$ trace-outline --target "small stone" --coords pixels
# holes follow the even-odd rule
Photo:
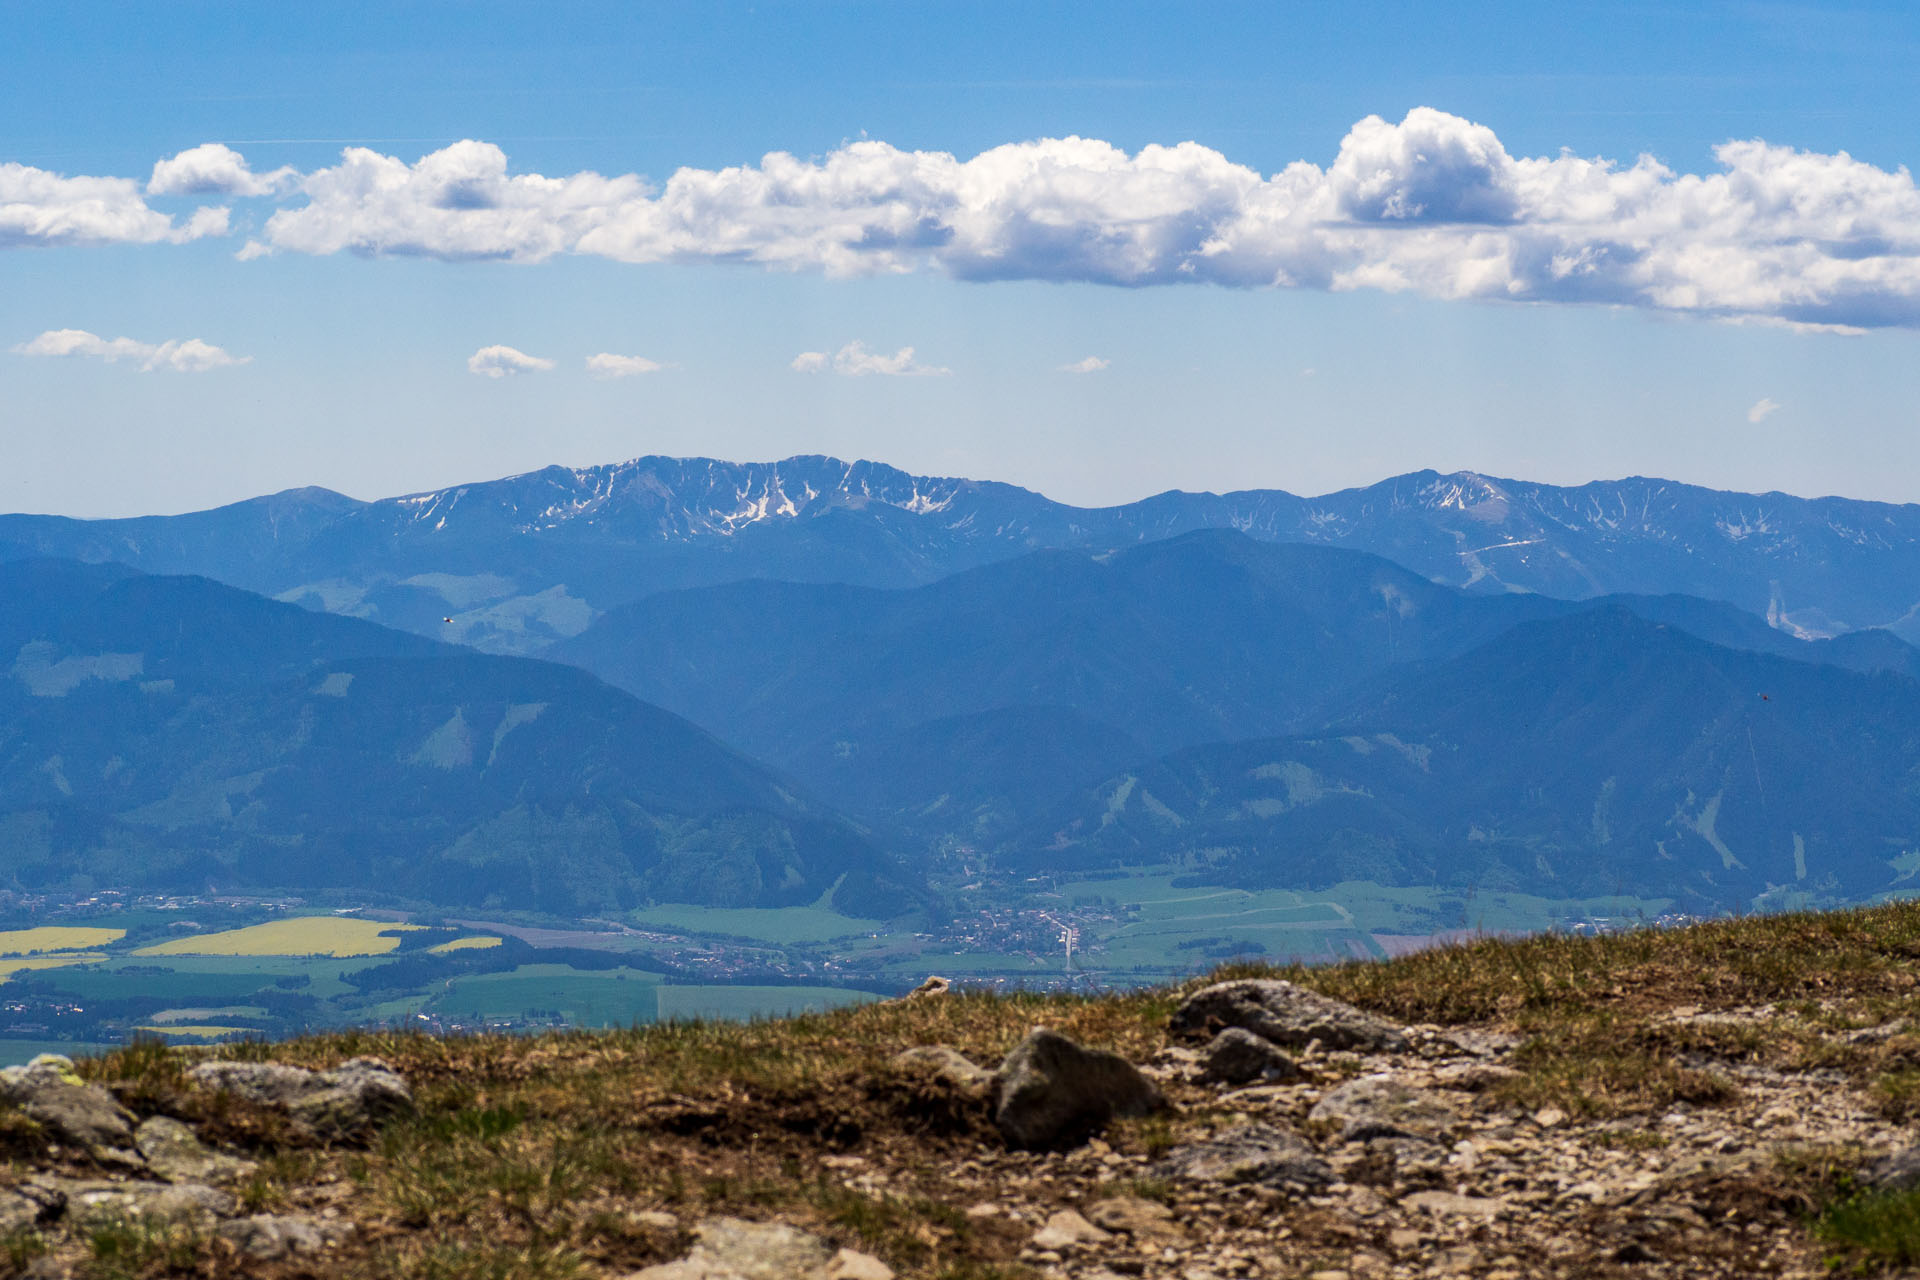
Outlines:
[[[1531,1118],[1536,1125],[1543,1129],[1552,1129],[1564,1124],[1568,1118],[1566,1113],[1558,1107],[1550,1105],[1535,1111]]]
[[[1920,1146],[1884,1157],[1867,1168],[1861,1177],[1868,1186],[1883,1190],[1904,1190],[1920,1187]]]
[[[257,1260],[268,1261],[318,1254],[351,1237],[354,1229],[350,1224],[300,1215],[257,1215],[220,1224],[215,1233],[232,1242],[246,1255]]]
[[[950,980],[937,976],[930,976],[919,985],[899,998],[905,1001],[950,995],[951,985]]]
[[[1140,1240],[1177,1237],[1182,1233],[1174,1222],[1172,1212],[1164,1205],[1135,1196],[1115,1196],[1095,1202],[1087,1208],[1086,1217],[1094,1225],[1104,1231],[1128,1235]]]
[[[1246,1084],[1256,1080],[1272,1081],[1297,1079],[1301,1074],[1299,1066],[1278,1046],[1243,1028],[1229,1027],[1219,1032],[1203,1052],[1203,1077],[1233,1085]]]
[[[1166,1107],[1164,1096],[1132,1064],[1114,1054],[1083,1048],[1070,1039],[1043,1027],[1037,1027],[1006,1057],[999,1069],[994,1122],[1009,1145],[1025,1148],[1054,1148],[1078,1142],[1099,1131],[1114,1118],[1149,1114]]]
[[[6,1190],[0,1193],[0,1236],[25,1230],[52,1216],[44,1203]]]
[[[1443,1217],[1469,1217],[1489,1221],[1505,1215],[1509,1207],[1499,1201],[1466,1196],[1446,1191],[1430,1190],[1407,1196],[1400,1202],[1407,1208],[1426,1212]]]
[[[926,1076],[944,1081],[968,1097],[985,1097],[991,1090],[994,1080],[993,1072],[976,1064],[948,1046],[933,1045],[910,1048],[895,1055],[891,1061],[894,1068],[903,1074]]]
[[[895,1280],[895,1271],[872,1255],[843,1247],[830,1259],[825,1272],[825,1280]]]
[[[696,1244],[687,1257],[674,1262],[648,1267],[632,1275],[631,1280],[827,1280],[827,1269],[837,1255],[826,1243],[783,1223],[757,1223],[730,1217],[714,1217],[702,1220],[695,1229]]]
[[[1108,1232],[1094,1225],[1078,1212],[1071,1210],[1061,1210],[1051,1215],[1044,1226],[1033,1235],[1030,1244],[1038,1250],[1063,1251],[1078,1245],[1103,1242],[1112,1238]]]

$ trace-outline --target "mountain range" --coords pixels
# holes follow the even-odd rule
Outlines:
[[[1009,485],[913,477],[880,465],[809,457],[756,465],[651,458],[609,467],[544,472],[370,504],[307,489],[191,515],[106,522],[0,515],[0,663],[0,872],[22,887],[94,883],[367,890],[455,905],[531,905],[563,916],[653,900],[764,906],[815,903],[886,917],[928,902],[925,874],[951,856],[1018,876],[1146,864],[1245,887],[1322,885],[1344,879],[1513,889],[1555,898],[1634,890],[1720,910],[1796,892],[1841,901],[1901,891],[1920,866],[1920,653],[1905,642],[1920,595],[1920,507],[1715,492],[1647,479],[1570,489],[1426,472],[1312,500],[1273,491],[1164,495],[1119,508],[1074,509]]]
[[[30,515],[0,516],[0,559],[43,556],[125,564],[152,573],[205,575],[249,590],[499,652],[529,653],[584,629],[595,616],[662,590],[763,578],[887,587],[918,585],[1043,548],[1110,550],[1208,528],[1234,529],[1262,541],[1311,543],[1374,552],[1437,582],[1482,592],[1523,591],[1578,600],[1611,593],[1685,594],[1726,601],[1809,639],[1875,627],[1920,640],[1920,506],[1719,491],[1643,477],[1566,487],[1430,470],[1313,498],[1270,489],[1221,494],[1170,492],[1111,508],[1076,508],[1008,484],[910,475],[879,463],[808,456],[761,464],[650,457],[595,468],[559,468],[366,503],[321,489],[300,489],[187,515],[94,521]]]

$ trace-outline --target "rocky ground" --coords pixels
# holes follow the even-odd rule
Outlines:
[[[193,1056],[148,1046],[77,1065],[54,1059],[0,1073],[0,1137],[11,1157],[0,1190],[0,1272],[45,1277],[222,1276],[633,1277],[637,1280],[882,1280],[886,1277],[1226,1280],[1230,1277],[1818,1277],[1833,1267],[1920,1275],[1920,1155],[1912,1128],[1920,1045],[1912,1020],[1920,907],[1852,915],[1861,925],[1787,966],[1735,926],[1681,940],[1497,942],[1375,966],[1242,977],[1102,1000],[965,995],[935,988],[904,1002],[792,1022],[521,1039],[335,1038]]]

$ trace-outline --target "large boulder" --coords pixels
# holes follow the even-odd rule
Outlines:
[[[297,1126],[326,1141],[358,1139],[383,1122],[412,1111],[413,1099],[406,1080],[377,1058],[356,1058],[331,1071],[314,1071],[275,1062],[212,1061],[199,1064],[187,1072],[190,1079],[204,1087],[229,1092],[257,1105],[284,1110]]]
[[[1325,1048],[1402,1053],[1409,1045],[1400,1028],[1382,1018],[1284,980],[1246,979],[1213,984],[1190,995],[1176,1010],[1169,1025],[1174,1033],[1192,1037],[1209,1036],[1223,1028],[1238,1027],[1277,1045],[1302,1047],[1317,1039]]]
[[[1242,1028],[1228,1027],[1217,1034],[1202,1053],[1204,1078],[1232,1085],[1247,1084],[1256,1081],[1275,1081],[1298,1079],[1302,1074],[1298,1065],[1278,1046]]]
[[[1407,1084],[1392,1075],[1374,1075],[1350,1081],[1324,1094],[1309,1113],[1309,1123],[1336,1131],[1343,1141],[1365,1141],[1376,1138],[1413,1138],[1439,1142],[1461,1120],[1458,1111],[1442,1096]]]
[[[204,1227],[235,1212],[238,1206],[234,1196],[223,1190],[196,1183],[167,1184],[144,1182],[53,1180],[52,1184],[65,1198],[65,1218],[84,1232],[126,1224],[184,1224]]]
[[[1156,1176],[1179,1180],[1230,1185],[1251,1183],[1312,1189],[1330,1185],[1335,1179],[1332,1169],[1300,1134],[1265,1123],[1244,1123],[1221,1131],[1208,1138],[1176,1146],[1151,1168]]]
[[[1072,1145],[1098,1132],[1115,1118],[1147,1115],[1166,1107],[1161,1091],[1126,1060],[1108,1052],[1083,1048],[1066,1036],[1038,1026],[1001,1062],[993,1121],[1007,1142],[1014,1147],[1044,1149]]]
[[[212,1150],[205,1146],[188,1126],[171,1117],[155,1116],[142,1122],[134,1134],[137,1147],[152,1172],[169,1182],[232,1183],[250,1175],[257,1168],[253,1162]]]
[[[45,1053],[25,1065],[0,1069],[0,1097],[18,1107],[20,1111],[60,1140],[78,1147],[105,1163],[136,1164],[133,1117],[105,1088],[84,1082],[76,1073],[70,1058]]]

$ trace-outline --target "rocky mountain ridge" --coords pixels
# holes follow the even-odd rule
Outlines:
[[[1682,593],[1728,601],[1809,638],[1878,626],[1920,638],[1920,507],[1781,494],[1738,494],[1643,477],[1564,487],[1463,473],[1414,472],[1369,486],[1308,498],[1280,490],[1161,494],[1120,506],[1078,509],[1010,484],[913,475],[879,463],[804,456],[764,464],[651,456],[603,466],[544,470],[365,503],[320,489],[296,490],[189,515],[93,521],[29,515],[0,515],[0,558],[39,555],[126,563],[150,572],[202,574],[264,593],[498,651],[525,653],[577,632],[601,612],[660,590],[758,577],[904,587],[1046,547],[1109,549],[1207,528],[1236,529],[1264,541],[1308,542],[1375,552],[1444,584],[1580,598],[1615,592]]]

